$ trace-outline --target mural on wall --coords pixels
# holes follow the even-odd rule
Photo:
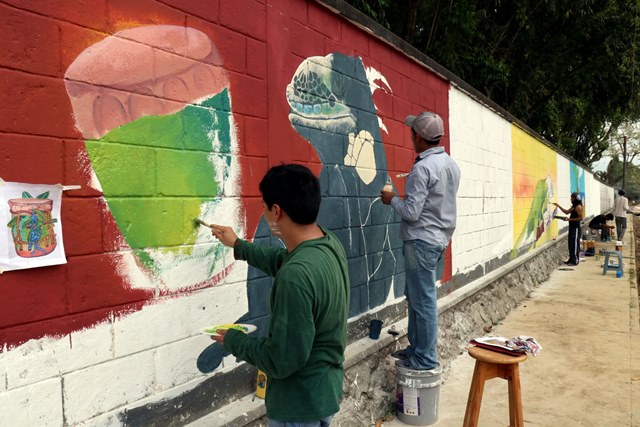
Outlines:
[[[46,185],[5,182],[0,179],[0,223],[4,225],[2,233],[3,237],[0,247],[0,271],[22,269],[62,264],[66,263],[63,244],[61,224],[59,220],[62,194],[62,185]]]
[[[238,186],[238,164],[232,155],[237,151],[228,78],[213,42],[199,30],[177,26],[163,25],[133,28],[116,33],[83,51],[66,70],[65,83],[73,108],[77,128],[82,132],[95,179],[94,186],[101,191],[124,239],[121,246],[131,248],[130,256],[119,266],[119,273],[128,277],[132,287],[174,291],[180,289],[209,285],[221,279],[227,267],[225,257],[230,252],[212,239],[208,229],[194,225],[193,218],[201,218],[209,222],[222,216],[242,235],[239,199],[222,199],[225,187],[232,189]]]
[[[285,93],[290,107],[289,119],[295,130],[312,145],[323,165],[320,177],[324,192],[323,207],[317,221],[340,234],[350,262],[351,292],[350,316],[354,316],[384,303],[389,296],[397,298],[404,294],[403,276],[397,269],[403,262],[397,249],[400,245],[398,234],[399,221],[391,208],[380,204],[379,193],[388,176],[387,162],[380,130],[380,124],[372,98],[373,91],[386,81],[375,69],[365,69],[361,59],[337,53],[307,58],[297,69]],[[364,264],[357,263],[360,258]]]
[[[571,193],[576,192],[580,194],[584,208],[586,209],[585,191],[586,187],[585,180],[585,173],[584,169],[579,166],[572,161],[570,163],[570,189]]]
[[[320,176],[323,199],[317,222],[335,233],[344,245],[348,257],[351,284],[350,317],[363,313],[388,301],[404,295],[403,262],[399,237],[399,220],[390,208],[381,204],[379,193],[389,175],[380,130],[382,124],[377,115],[371,94],[378,88],[390,90],[383,75],[371,68],[366,69],[360,58],[333,53],[323,57],[318,56],[308,58],[300,64],[286,89],[286,98],[290,108],[289,119],[295,130],[313,146],[323,165]],[[248,312],[236,321],[258,326],[257,334],[264,336],[268,335],[268,296],[272,280],[259,270],[249,266],[247,280]],[[226,353],[219,344],[212,344],[202,352],[196,363],[202,372],[210,372],[220,365]],[[282,246],[280,239],[272,238],[266,221],[262,217],[257,228],[254,242]]]
[[[552,220],[557,208],[550,204],[556,200],[557,166],[556,153],[549,148],[539,143],[532,137],[517,127],[512,126],[512,155],[514,227],[514,243],[510,257],[515,258],[522,247],[529,245],[529,250],[556,237],[558,233],[558,224]]]

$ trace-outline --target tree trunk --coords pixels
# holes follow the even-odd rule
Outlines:
[[[408,5],[405,24],[403,34],[403,39],[407,41],[408,43],[413,44],[415,39],[416,31],[416,24],[418,11],[420,4],[420,0],[409,0]]]

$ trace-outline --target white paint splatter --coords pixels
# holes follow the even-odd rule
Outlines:
[[[372,96],[376,89],[382,90],[388,93],[393,93],[393,92],[385,76],[380,72],[373,67],[365,67],[365,72],[370,85],[370,89]],[[380,116],[377,116],[380,129],[386,133],[389,133]],[[378,112],[379,111],[377,105],[376,107],[374,102],[374,106]],[[385,85],[383,86],[377,83],[378,81]]]
[[[78,152],[76,156],[76,160],[78,164],[79,170],[81,173],[89,175],[89,187],[101,193],[103,192],[101,185],[97,176],[91,164],[88,153],[84,150]]]

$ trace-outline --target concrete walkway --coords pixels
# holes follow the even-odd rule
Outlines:
[[[613,270],[602,276],[602,259],[588,257],[576,267],[560,267],[517,308],[488,335],[511,337],[519,335],[534,336],[543,348],[539,357],[531,357],[520,365],[524,419],[527,426],[629,426],[640,427],[640,339],[638,293],[636,282],[633,231],[631,226],[627,231],[623,253],[625,264],[625,276],[618,278]],[[464,352],[453,362],[443,376],[444,382],[440,388],[439,419],[433,426],[462,426],[475,361]],[[505,426],[509,424],[507,382],[499,378],[486,382],[478,426]],[[384,423],[385,427],[397,427],[406,425],[396,420]],[[613,249],[613,243],[597,243],[597,248]]]

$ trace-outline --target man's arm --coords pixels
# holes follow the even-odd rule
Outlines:
[[[289,280],[279,281],[275,290],[274,303],[272,307],[269,337],[255,338],[236,330],[229,330],[222,341],[225,349],[240,359],[246,361],[264,371],[272,378],[286,378],[304,366],[310,356],[315,334],[315,326],[312,313],[313,302],[309,287],[303,275],[296,275]]]
[[[234,259],[246,260],[248,264],[261,270],[272,277],[274,277],[282,265],[288,251],[284,248],[279,248],[255,244],[238,238],[234,244]]]
[[[390,204],[397,213],[406,221],[416,221],[420,216],[429,193],[428,184],[428,176],[423,175],[417,174],[410,174],[407,180],[404,199],[398,197],[394,197],[390,200]]]
[[[624,208],[626,213],[630,213],[635,215],[637,213],[633,210],[631,210],[629,204],[628,199],[625,198],[624,204]]]
[[[559,205],[560,204],[553,202],[555,203],[551,203],[554,205],[559,209],[565,214],[569,214],[571,211],[571,209],[565,209]]]
[[[218,239],[223,245],[234,248],[234,259],[246,260],[251,265],[274,277],[281,265],[287,253],[287,249],[258,245],[248,242],[239,238],[231,227],[214,224],[210,225],[212,235]]]

